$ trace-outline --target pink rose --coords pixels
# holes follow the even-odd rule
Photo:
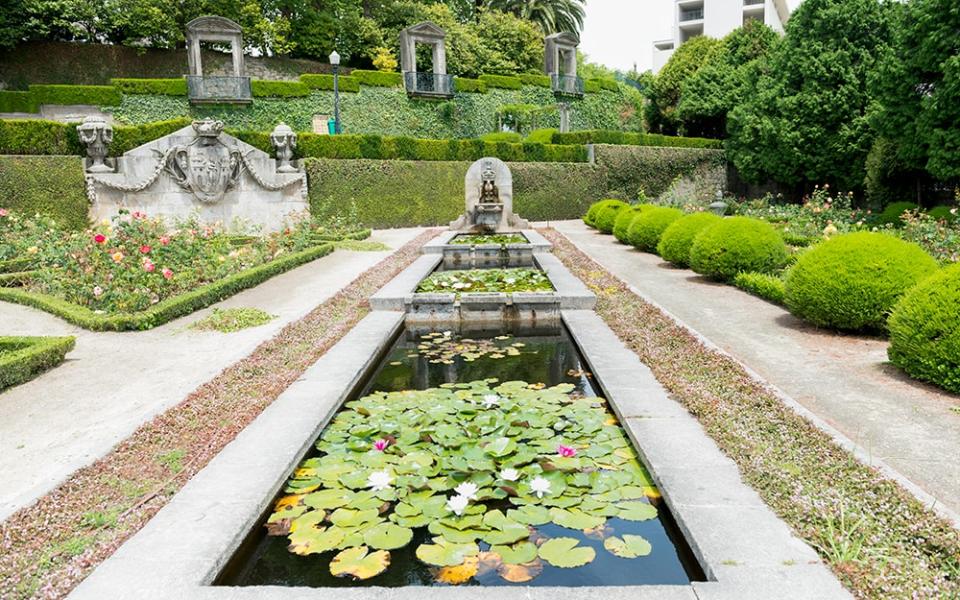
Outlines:
[[[142,245],[139,250],[143,254],[147,254],[152,250],[151,246],[147,245]]]
[[[168,268],[164,268],[161,272],[164,278],[168,280],[170,280],[173,276],[173,271]]]
[[[562,457],[574,457],[576,454],[576,449],[572,447],[563,445],[562,444],[558,446],[557,453]]]
[[[8,213],[7,209],[0,208],[0,217],[4,217],[8,216],[9,213]]]
[[[99,297],[102,295],[103,291],[101,287],[99,286],[95,286],[92,291],[95,297]]]
[[[159,239],[161,245],[165,246],[169,245],[170,241],[170,237],[164,236]]]
[[[148,272],[152,272],[155,270],[155,266],[152,262],[148,261],[145,261],[143,265],[144,270]]]
[[[106,236],[102,234],[96,234],[93,239],[98,244],[104,244],[106,241]]]

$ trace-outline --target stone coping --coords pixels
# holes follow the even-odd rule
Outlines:
[[[593,311],[563,311],[564,322],[652,476],[709,580],[683,585],[587,587],[496,587],[310,588],[278,586],[216,586],[210,585],[269,506],[289,476],[343,402],[365,381],[400,329],[404,317],[398,312],[374,311],[324,355],[179,492],[163,509],[73,591],[70,598],[97,600],[109,598],[243,600],[248,599],[383,600],[418,598],[425,600],[482,600],[494,594],[501,600],[554,600],[605,597],[611,600],[765,600],[772,598],[819,600],[850,597],[812,549],[796,537],[741,479],[735,464],[720,451],[692,416],[670,397],[649,371]]]
[[[432,240],[426,243],[422,248],[423,254],[443,254],[445,250],[454,249],[468,249],[471,245],[455,244],[451,243],[452,239],[460,235],[469,235],[471,232],[455,231],[445,231]],[[505,248],[509,249],[515,247],[532,247],[535,252],[549,252],[553,245],[543,236],[537,231],[530,229],[525,229],[514,232],[497,232],[506,234],[513,233],[518,233],[523,235],[528,240],[528,244],[507,244]]]
[[[415,294],[416,288],[423,279],[435,270],[442,261],[442,254],[430,253],[420,257],[407,269],[398,275],[370,298],[370,305],[375,310],[405,310],[407,306],[415,302],[417,296],[426,296],[421,294]],[[560,308],[565,309],[592,310],[596,303],[596,296],[553,255],[546,252],[534,252],[534,263],[545,272],[555,289],[554,294],[559,296]],[[502,295],[506,302],[511,297],[522,298],[516,293]],[[440,294],[439,296],[454,298],[453,295]],[[464,297],[474,294],[461,295],[461,302]]]

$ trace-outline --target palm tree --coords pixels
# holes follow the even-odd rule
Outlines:
[[[512,13],[519,17],[539,24],[546,34],[550,34],[563,31],[578,33],[582,29],[585,14],[584,10],[585,0],[490,0],[485,4],[489,7]]]

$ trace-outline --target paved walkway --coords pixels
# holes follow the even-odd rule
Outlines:
[[[958,398],[908,378],[887,362],[885,339],[834,334],[808,326],[781,308],[732,287],[707,281],[688,270],[674,269],[655,255],[641,253],[591,229],[579,221],[553,222],[553,226],[592,258],[748,367],[914,483],[956,513],[960,512],[960,416],[950,408],[960,405]]]
[[[246,355],[289,323],[299,319],[392,252],[337,252],[281,275],[219,303],[217,307],[257,307],[278,317],[262,326],[228,334],[190,330],[187,326],[212,311],[212,307],[146,332],[98,333],[77,328],[47,313],[14,304],[0,303],[0,321],[3,335],[75,335],[76,347],[64,364],[27,383],[0,393],[0,520],[50,490],[76,470],[100,458],[143,423],[184,399],[189,393]],[[378,231],[370,238],[397,249],[421,233],[421,228]]]

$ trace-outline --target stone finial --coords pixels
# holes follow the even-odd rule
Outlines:
[[[297,145],[297,135],[289,126],[281,121],[275,128],[270,135],[271,142],[275,148],[278,162],[277,172],[295,172],[298,170],[291,163],[293,156],[293,152]]]
[[[87,116],[77,128],[79,139],[86,147],[89,163],[85,169],[90,172],[110,172],[114,170],[104,162],[108,152],[108,146],[113,140],[113,132],[112,127],[102,116]]]

